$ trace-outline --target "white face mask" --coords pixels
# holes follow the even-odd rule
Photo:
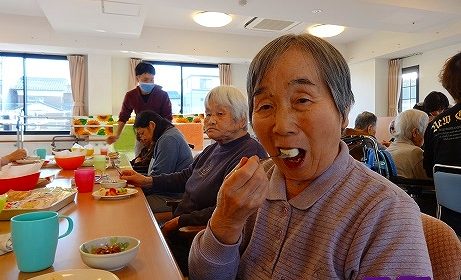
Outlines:
[[[140,82],[139,85],[140,89],[145,93],[150,93],[153,89],[155,85],[154,83],[144,83]]]

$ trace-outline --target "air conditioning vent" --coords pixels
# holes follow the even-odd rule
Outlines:
[[[297,22],[280,20],[267,19],[263,18],[254,17],[248,21],[244,26],[245,28],[250,30],[265,31],[273,31],[277,32],[282,31],[287,31],[289,30],[300,23],[301,22]]]

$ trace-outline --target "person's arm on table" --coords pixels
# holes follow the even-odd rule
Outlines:
[[[14,161],[25,158],[27,155],[27,151],[24,149],[17,149],[6,156],[0,157],[0,166],[3,166],[13,161]]]
[[[225,180],[218,194],[216,207],[206,229],[198,234],[194,239],[189,257],[189,265],[190,279],[235,279],[238,269],[240,259],[239,250],[243,228],[248,217],[254,213],[260,206],[266,198],[268,187],[268,180],[263,168],[260,164],[257,155],[250,158],[243,158],[240,162],[237,169]]]

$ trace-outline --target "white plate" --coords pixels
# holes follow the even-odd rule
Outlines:
[[[138,193],[138,190],[131,188],[127,188],[127,192],[128,193],[114,196],[102,196],[99,194],[99,190],[93,192],[92,194],[95,199],[120,199],[130,197],[130,196],[135,194]]]
[[[33,163],[40,162],[40,159],[21,159],[14,161],[19,164],[28,164]]]
[[[29,280],[56,280],[60,279],[67,280],[79,280],[83,279],[88,280],[120,280],[116,275],[108,271],[96,269],[69,269],[71,270],[66,270],[53,272],[31,278]]]

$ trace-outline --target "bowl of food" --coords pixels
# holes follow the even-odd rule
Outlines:
[[[8,198],[7,194],[4,194],[0,195],[0,213],[1,213],[7,201],[7,196]]]
[[[124,267],[136,257],[141,241],[133,237],[125,236],[109,236],[107,237],[103,237],[86,242],[81,245],[79,249],[82,260],[89,267],[102,269],[112,271],[120,269]]]
[[[31,190],[35,188],[38,182],[40,176],[40,172],[36,172],[34,173],[18,177],[0,179],[0,194],[6,193],[8,190],[25,191]]]
[[[108,178],[100,181],[100,183],[101,187],[106,188],[122,188],[126,187],[127,183],[127,181],[125,180],[113,178]]]
[[[56,164],[61,168],[65,170],[74,170],[78,168],[82,165],[85,160],[85,156],[83,155],[76,155],[78,156],[68,157],[55,157]]]

